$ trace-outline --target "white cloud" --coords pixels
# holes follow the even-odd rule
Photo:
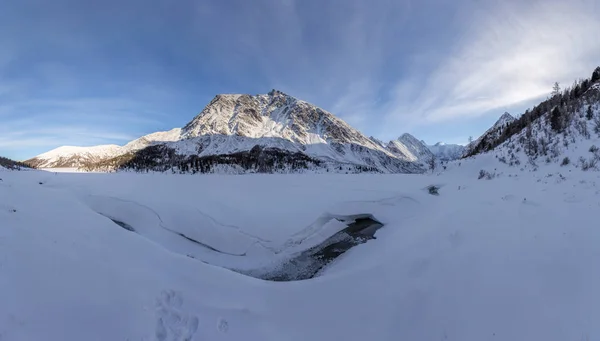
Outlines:
[[[433,71],[426,81],[418,96],[411,100],[402,95],[403,90],[411,85],[412,80],[405,80],[397,85],[397,96],[388,105],[390,110],[386,121],[391,123],[432,124],[459,118],[476,117],[493,110],[537,99],[549,94],[554,80],[569,86],[575,78],[588,77],[600,58],[600,46],[597,42],[600,23],[597,19],[598,9],[594,3],[585,1],[561,2],[536,2],[501,4],[484,12],[481,16],[473,18],[468,31],[464,33],[456,53],[448,56],[438,69]]]

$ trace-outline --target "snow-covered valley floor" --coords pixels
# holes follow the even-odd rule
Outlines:
[[[137,174],[131,173],[101,174],[0,171],[0,340],[120,341],[161,340],[453,340],[461,341],[510,340],[578,341],[600,339],[600,173],[558,167],[529,172],[506,167],[492,180],[476,179],[487,161],[485,157],[452,165],[442,175],[248,175],[244,176]],[[337,217],[368,213],[384,225],[374,239],[349,250],[326,267],[319,277],[303,281],[269,282],[229,270],[234,268],[251,275],[327,238],[341,228]],[[426,186],[439,185],[439,196],[429,195]],[[119,227],[111,219],[128,224],[135,232]]]

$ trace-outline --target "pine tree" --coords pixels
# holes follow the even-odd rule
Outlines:
[[[591,105],[589,105],[586,112],[586,118],[587,120],[591,120],[593,117],[593,113]]]
[[[561,91],[560,84],[557,82],[555,82],[553,86],[552,97],[557,96],[560,94],[560,89]]]
[[[594,132],[599,135],[600,135],[600,116],[596,116],[594,120]]]
[[[558,132],[562,131],[562,114],[559,108],[557,107],[556,107],[552,110],[550,118],[551,127],[554,131]]]
[[[600,66],[594,70],[594,71],[591,78],[591,82],[593,83],[600,80]]]
[[[434,172],[436,165],[436,160],[435,155],[432,155],[430,159],[428,160],[429,168],[431,169],[432,173]]]

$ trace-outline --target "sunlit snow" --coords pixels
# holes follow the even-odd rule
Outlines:
[[[600,337],[600,267],[600,230],[596,222],[600,206],[600,175],[554,164],[534,172],[501,164],[490,154],[449,164],[446,172],[429,175],[186,175],[122,173],[112,174],[53,173],[40,171],[0,172],[0,340],[461,340],[593,340]],[[280,263],[311,246],[316,245],[346,226],[334,217],[368,213],[384,225],[370,241],[352,248],[323,269],[315,279],[278,283],[250,276]],[[497,175],[491,180],[477,179],[482,168]],[[439,195],[431,195],[427,189],[431,184],[439,187]],[[127,224],[134,232],[116,225],[111,219]],[[202,246],[183,238],[181,234],[206,245]]]

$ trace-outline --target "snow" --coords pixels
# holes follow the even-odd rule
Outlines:
[[[45,153],[38,155],[37,158],[44,159],[51,161],[55,160],[61,157],[70,157],[77,154],[88,153],[97,156],[105,157],[114,155],[118,152],[121,147],[117,145],[100,145],[98,146],[85,147],[69,146],[64,146],[57,148]]]
[[[476,147],[482,142],[484,138],[491,140],[493,140],[497,138],[501,135],[503,130],[506,125],[516,120],[514,117],[507,112],[505,112],[494,124],[494,125],[483,133],[480,137],[468,144],[465,148],[466,155],[467,154]]]
[[[128,143],[119,151],[119,155],[120,154],[141,149],[155,142],[169,142],[176,141],[181,139],[181,128],[175,128],[169,131],[161,132],[157,132],[150,134],[144,136]]]
[[[423,163],[430,159],[433,154],[425,144],[424,142],[420,141],[413,136],[407,133],[405,133],[396,140],[393,140],[388,143],[386,149],[388,150],[398,157],[406,160],[412,162],[419,162]]]
[[[415,340],[593,340],[600,337],[600,296],[597,289],[600,285],[600,230],[596,225],[600,190],[598,173],[562,168],[556,164],[540,165],[538,172],[502,164],[491,153],[449,163],[446,172],[433,175],[286,175],[206,176],[122,173],[110,174],[27,172],[3,171],[0,193],[0,339],[13,340]],[[370,214],[386,225],[377,232],[375,239],[351,249],[328,266],[319,278],[294,282],[267,282],[227,269],[247,270],[265,268],[321,241],[344,227],[335,219],[336,215]],[[477,180],[480,168],[497,173],[493,180]],[[178,237],[179,232],[224,253],[220,253]],[[127,223],[137,231],[131,233],[112,222],[109,218]],[[426,186],[439,185],[440,196],[428,195]]]
[[[456,144],[447,144],[439,142],[434,145],[427,146],[432,153],[439,159],[445,161],[455,160],[460,158],[463,154],[465,150],[465,146]]]
[[[63,167],[62,164],[71,163],[75,166],[81,164],[82,160],[92,161],[112,158],[130,152],[142,149],[154,143],[161,142],[170,142],[179,140],[181,137],[181,128],[175,128],[164,132],[156,132],[139,138],[128,143],[124,146],[114,145],[103,145],[87,147],[65,146],[60,147],[39,155],[32,159],[36,161],[36,166],[40,168],[78,168],[76,167]]]

